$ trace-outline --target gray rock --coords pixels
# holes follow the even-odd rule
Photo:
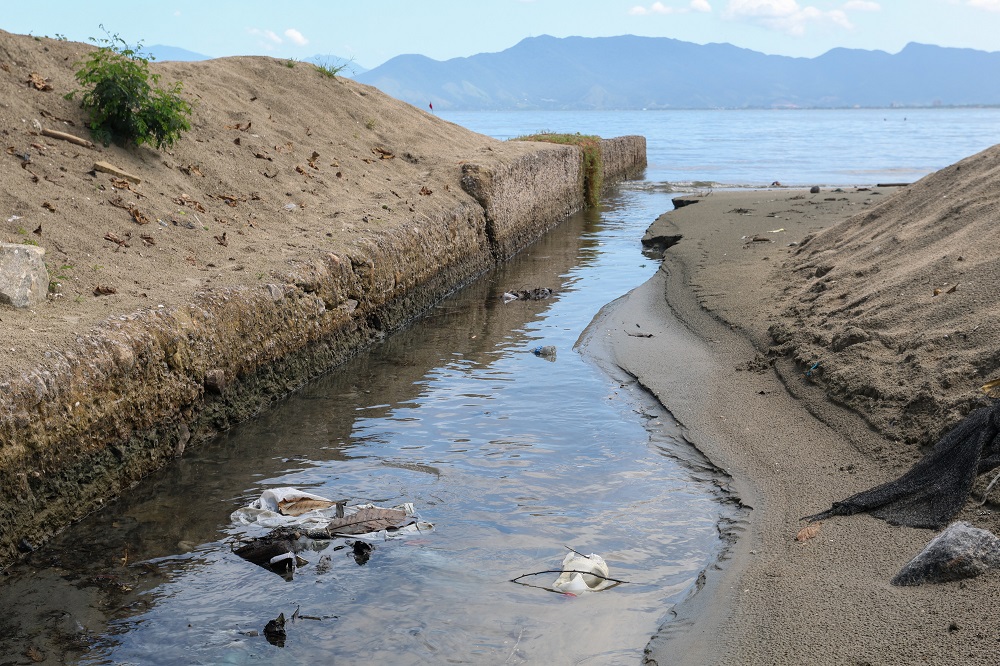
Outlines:
[[[1000,539],[989,531],[977,528],[963,521],[957,521],[940,533],[892,579],[891,584],[899,586],[913,586],[925,583],[939,583],[975,577],[990,569],[1000,567]]]
[[[49,288],[49,276],[43,260],[44,249],[36,246],[19,244],[0,243],[0,302],[9,304],[16,308],[30,307],[45,299]]]

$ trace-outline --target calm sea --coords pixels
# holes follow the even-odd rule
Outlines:
[[[507,139],[543,131],[594,134],[607,138],[635,134],[646,136],[648,162],[647,181],[680,185],[709,183],[723,187],[762,187],[778,181],[786,185],[866,185],[889,182],[911,182],[1000,142],[1000,108],[968,109],[743,110],[625,111],[439,112],[440,117],[494,138]]]

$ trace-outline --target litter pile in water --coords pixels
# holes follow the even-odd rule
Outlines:
[[[347,506],[346,501],[335,501],[291,487],[264,490],[260,498],[232,513],[231,518],[235,523],[248,526],[254,525],[273,529],[265,535],[239,541],[232,549],[239,556],[291,580],[297,569],[309,563],[299,553],[326,549],[335,539],[344,541],[334,549],[351,547],[358,565],[367,563],[375,543],[414,535],[432,530],[434,525],[420,520],[411,503],[389,508],[367,504]]]

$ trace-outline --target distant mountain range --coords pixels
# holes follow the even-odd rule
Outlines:
[[[171,61],[198,61],[211,59],[205,55],[177,47],[156,44],[148,47],[143,47],[142,52],[147,55],[151,56],[156,62]]]
[[[725,44],[700,45],[672,39],[629,36],[598,38],[540,36],[529,38],[504,51],[438,61],[419,55],[401,55],[353,78],[423,109],[431,102],[437,110],[777,108],[820,108],[963,105],[1000,105],[1000,53],[910,43],[899,53],[838,48],[812,59],[769,55]]]

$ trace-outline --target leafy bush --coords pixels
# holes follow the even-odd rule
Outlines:
[[[113,140],[139,145],[150,143],[160,149],[164,146],[172,146],[182,133],[190,129],[191,106],[179,96],[183,85],[179,81],[165,88],[158,87],[159,75],[149,72],[149,59],[141,55],[142,44],[138,43],[134,48],[118,35],[111,35],[104,39],[91,39],[99,48],[89,56],[75,76],[80,85],[90,88],[82,93],[81,106],[89,112],[89,126],[94,137],[106,146]],[[65,95],[71,100],[79,90]]]

